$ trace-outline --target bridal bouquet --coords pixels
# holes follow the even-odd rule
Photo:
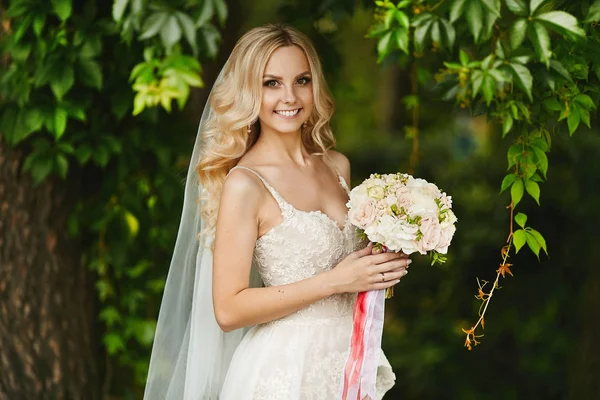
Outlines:
[[[361,184],[351,191],[348,206],[350,223],[359,228],[359,232],[374,243],[374,249],[378,251],[401,251],[408,255],[415,253],[430,254],[433,263],[444,263],[446,254],[456,229],[455,224],[457,219],[452,210],[452,200],[434,184],[407,174],[395,174],[373,174]],[[375,382],[381,344],[385,299],[393,296],[393,291],[389,289],[359,293],[354,310],[354,321],[349,353],[340,387],[339,399],[362,399],[366,396],[376,399]]]

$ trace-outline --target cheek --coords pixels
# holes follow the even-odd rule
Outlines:
[[[303,88],[298,91],[298,96],[300,99],[303,106],[306,110],[310,110],[313,108],[314,100],[312,86],[310,87]]]
[[[272,92],[268,91],[263,91],[262,95],[261,104],[261,109],[260,113],[263,114],[271,114],[273,110],[274,110],[277,103],[277,98]]]

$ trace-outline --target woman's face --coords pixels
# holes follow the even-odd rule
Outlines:
[[[282,133],[289,133],[298,131],[311,114],[313,107],[313,95],[312,78],[308,61],[303,50],[295,45],[278,48],[273,52],[265,68],[262,85],[262,98],[259,118],[261,125],[261,129],[269,128]]]

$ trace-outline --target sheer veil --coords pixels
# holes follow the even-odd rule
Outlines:
[[[186,400],[217,400],[233,354],[247,329],[240,329],[226,333],[221,330],[214,317],[212,294],[212,252],[211,247],[215,231],[199,236],[205,225],[201,217],[199,197],[203,190],[196,169],[201,156],[203,143],[202,133],[213,112],[210,104],[211,90],[201,118],[186,179],[183,208],[178,234],[162,300],[152,351],[144,399],[149,400],[179,399]],[[251,285],[255,287],[263,284],[254,265],[252,266]],[[215,85],[223,79],[223,68],[215,81]]]

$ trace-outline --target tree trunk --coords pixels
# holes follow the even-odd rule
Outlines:
[[[0,136],[0,400],[67,399],[97,399],[96,360],[94,356],[95,339],[93,333],[94,315],[94,297],[93,281],[88,271],[80,262],[81,255],[77,243],[66,234],[66,222],[70,206],[65,185],[51,179],[34,188],[29,174],[20,172],[24,152],[8,148]]]

